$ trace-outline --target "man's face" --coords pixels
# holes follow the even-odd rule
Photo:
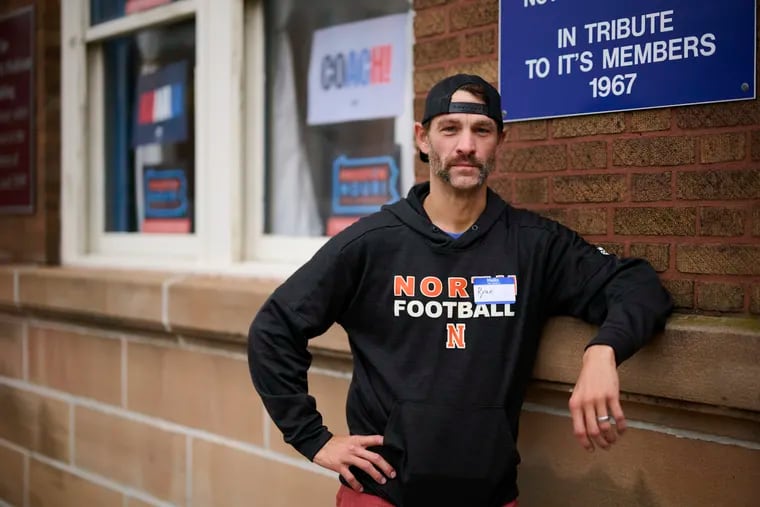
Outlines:
[[[429,150],[428,152],[431,174],[456,190],[465,191],[475,190],[483,186],[495,163],[496,150],[501,138],[495,122],[490,118],[481,114],[455,113],[433,117],[427,137]],[[477,97],[466,91],[458,90],[452,96],[451,102],[472,102],[483,103]]]

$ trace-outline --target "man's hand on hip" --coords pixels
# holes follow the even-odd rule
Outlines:
[[[355,491],[362,492],[362,486],[350,471],[348,466],[355,466],[365,472],[380,484],[385,484],[386,477],[395,478],[395,472],[390,464],[379,454],[368,450],[367,447],[383,445],[383,435],[372,435],[366,436],[354,435],[352,436],[334,436],[318,451],[313,460],[316,464],[339,473]]]

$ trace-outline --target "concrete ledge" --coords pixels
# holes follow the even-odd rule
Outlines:
[[[183,330],[202,333],[221,334],[233,337],[236,341],[246,336],[252,318],[278,284],[273,281],[244,278],[197,276],[183,276],[182,279],[167,284],[164,303],[167,309],[166,326],[172,330]]]
[[[17,270],[18,288],[18,297],[17,304],[24,308],[76,314],[85,317],[89,316],[132,321],[140,323],[160,323],[162,312],[162,285],[167,276],[163,274],[148,272],[104,270],[47,268],[40,267]]]
[[[27,312],[59,315],[67,320],[104,321],[118,327],[161,329],[167,332],[239,343],[244,343],[251,319],[278,283],[274,280],[229,276],[178,275],[173,273],[13,266],[0,267],[0,306],[14,312]],[[760,319],[753,317],[711,317],[676,314],[671,318],[665,331],[639,353],[621,366],[621,388],[629,393],[756,412],[760,412]],[[534,375],[537,380],[573,384],[577,377],[584,346],[595,332],[595,327],[571,318],[562,317],[550,321],[543,336]],[[349,349],[344,331],[337,325],[311,343],[317,354],[348,357]]]
[[[655,338],[638,353],[620,366],[621,389],[628,392],[755,411],[760,411],[760,319],[752,317],[711,317],[675,314],[670,319],[664,332]],[[595,327],[572,318],[558,317],[549,322],[543,336],[534,373],[537,379],[574,384],[578,374],[584,346],[594,335]]]

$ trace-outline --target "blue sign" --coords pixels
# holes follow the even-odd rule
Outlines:
[[[333,160],[332,210],[335,215],[362,215],[372,213],[379,210],[383,204],[391,203],[397,201],[400,197],[398,189],[399,171],[396,161],[392,156],[385,156],[358,158],[350,158],[342,155]]]
[[[639,0],[633,1],[599,0],[500,0],[500,90],[507,121],[512,121],[723,101],[755,99],[756,0]]]
[[[145,209],[144,214],[145,218],[186,218],[188,214],[189,203],[188,194],[188,182],[183,169],[162,169],[146,168],[144,175],[143,189],[145,202]]]

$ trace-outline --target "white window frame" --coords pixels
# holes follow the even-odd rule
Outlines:
[[[243,54],[243,0],[181,0],[93,26],[89,24],[89,0],[68,0],[62,12],[62,188],[61,203],[62,259],[65,264],[182,268],[197,266],[227,266],[241,259],[242,164]],[[109,38],[131,33],[140,28],[165,24],[195,18],[196,36],[195,105],[195,232],[191,234],[104,233],[103,53],[99,43]]]
[[[327,241],[327,237],[287,237],[264,234],[265,128],[265,45],[263,0],[181,0],[90,27],[89,0],[68,0],[62,14],[62,120],[61,252],[64,265],[118,267],[206,272],[228,272],[280,277],[289,275]],[[195,233],[189,234],[104,233],[104,201],[103,56],[98,44],[109,38],[124,35],[143,27],[160,25],[195,18],[196,36],[195,101]],[[414,184],[413,107],[412,78],[407,80],[404,114],[396,118],[395,140],[401,147],[402,191]],[[413,64],[412,43],[407,54],[411,73]],[[412,16],[407,31],[413,38]]]

